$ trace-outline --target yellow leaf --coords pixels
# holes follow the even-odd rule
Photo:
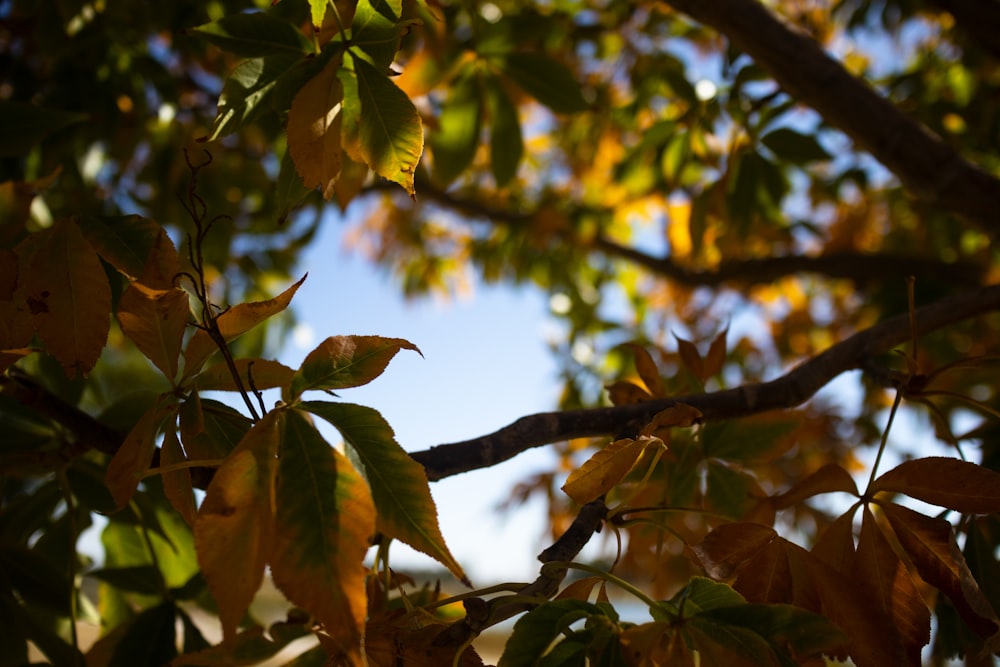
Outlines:
[[[641,436],[637,439],[626,438],[618,440],[597,452],[578,469],[571,472],[562,490],[579,504],[586,504],[606,493],[619,483],[633,468],[648,445],[655,444],[660,445],[663,441],[647,436]]]
[[[35,329],[45,344],[47,350],[59,361],[70,376],[86,375],[94,366],[106,343],[110,325],[111,291],[103,267],[97,254],[83,236],[75,222],[62,220],[44,234],[32,260],[27,277],[27,304],[33,318]]]
[[[693,245],[690,230],[691,202],[687,201],[679,202],[671,201],[668,205],[668,215],[669,219],[667,232],[670,245],[670,254],[672,259],[682,259],[690,255]]]
[[[264,301],[239,304],[230,308],[218,316],[216,320],[219,330],[226,342],[230,342],[252,329],[272,316],[285,310],[297,290],[307,277],[304,277],[276,297]],[[199,329],[189,342],[185,354],[184,378],[190,378],[200,370],[206,361],[217,349],[216,344],[206,331]]]
[[[683,428],[692,426],[701,422],[702,414],[698,409],[683,403],[678,403],[656,414],[647,426],[643,430],[643,435],[657,435],[659,431],[671,428]]]
[[[294,374],[294,370],[276,361],[264,359],[252,359],[240,358],[233,361],[245,388],[254,388],[260,390],[288,386]],[[228,391],[239,391],[228,364],[220,362],[211,366],[198,375],[196,384],[199,390]]]
[[[119,301],[118,318],[123,331],[147,358],[151,360],[171,382],[176,378],[182,341],[190,311],[187,292],[176,288],[162,290],[154,289],[136,282],[128,288]]]
[[[653,398],[646,390],[633,383],[625,381],[619,381],[606,386],[609,394],[609,398],[613,405],[618,406],[635,404],[650,400]]]
[[[194,535],[199,565],[216,602],[226,642],[235,638],[237,627],[260,586],[272,544],[274,516],[274,501],[278,440],[283,412],[277,409],[268,414],[251,429],[216,472],[197,515],[194,527]]]
[[[362,664],[362,643],[367,606],[363,560],[375,531],[375,508],[368,486],[346,457],[327,443],[303,413],[291,409],[286,416],[279,449],[275,525],[270,563],[274,583],[293,603],[309,612],[321,622],[332,640],[339,664]]]
[[[343,89],[338,76],[342,58],[336,57],[302,87],[293,99],[288,115],[287,129],[288,149],[297,170],[307,188],[320,188],[325,200],[333,198],[341,167],[341,134],[343,119]]]
[[[190,469],[186,468],[162,473],[162,480],[165,494],[170,502],[189,526],[193,526],[196,515],[196,508]],[[177,463],[185,462],[187,459],[184,454],[176,429],[172,427],[166,429],[161,447],[160,465],[165,467]]]
[[[652,357],[647,350],[639,345],[632,343],[626,345],[632,350],[636,367],[641,379],[653,397],[661,397],[665,396],[665,391],[662,378],[656,365]]]

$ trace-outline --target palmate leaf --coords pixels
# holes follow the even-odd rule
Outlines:
[[[193,528],[199,565],[217,605],[225,639],[230,642],[236,635],[236,628],[261,584],[267,559],[270,553],[274,528],[274,499],[278,443],[285,411],[275,410],[264,416],[247,434],[216,472],[200,508]]]
[[[597,452],[580,467],[571,472],[561,489],[576,502],[582,505],[592,501],[611,490],[630,472],[648,446],[663,447],[661,439],[644,436],[637,439],[627,438],[615,441]]]
[[[552,642],[573,623],[591,617],[607,617],[606,612],[600,607],[592,603],[580,600],[564,599],[545,603],[528,612],[517,621],[498,663],[498,667],[519,667],[523,665],[534,665],[544,654]]]
[[[397,352],[402,349],[412,350],[421,354],[417,347],[404,339],[357,335],[328,337],[309,353],[299,369],[291,379],[290,394],[293,400],[305,390],[334,390],[361,386],[380,376]]]
[[[343,117],[343,88],[338,75],[342,58],[338,56],[331,59],[324,68],[306,83],[294,97],[288,115],[286,130],[288,141],[288,153],[292,159],[305,187],[312,189],[319,187],[325,200],[333,199],[335,185],[340,174],[342,149],[341,140]]]
[[[286,309],[295,293],[307,276],[302,278],[276,297],[263,301],[238,304],[225,311],[216,318],[218,328],[226,342],[230,342],[252,329],[274,315]],[[205,362],[218,348],[206,330],[199,329],[188,343],[185,353],[184,379],[192,377],[202,368]]]
[[[359,130],[360,150],[365,162],[379,175],[402,186],[411,197],[415,195],[414,184],[414,174],[423,150],[424,139],[422,125],[419,114],[409,97],[392,82],[385,73],[379,71],[365,60],[354,57],[353,60],[360,106]]]
[[[310,401],[301,403],[300,407],[326,420],[338,430],[360,459],[365,477],[371,490],[377,512],[377,527],[380,532],[401,541],[441,562],[461,581],[469,583],[462,569],[450,552],[438,527],[437,513],[424,469],[406,453],[396,441],[391,427],[376,410],[363,406],[341,403]]]
[[[342,664],[362,664],[361,649],[367,605],[363,559],[375,531],[375,508],[367,485],[348,460],[326,443],[305,414],[290,409],[286,416],[280,444],[276,494],[276,520],[270,562],[273,579],[289,600],[311,613],[324,624],[326,631],[335,642]]]
[[[70,377],[84,376],[93,368],[105,345],[110,327],[111,289],[98,255],[83,236],[77,224],[70,220],[61,220],[41,235],[26,276],[27,294],[27,307],[31,314],[35,329],[49,351],[60,363]]]

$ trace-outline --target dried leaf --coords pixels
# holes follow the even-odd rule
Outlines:
[[[728,332],[728,326],[711,343],[707,354],[704,360],[704,366],[703,368],[706,378],[713,377],[721,373],[725,361],[726,349],[726,339]]]
[[[285,418],[279,449],[276,495],[276,519],[270,563],[274,582],[292,602],[317,617],[336,646],[339,664],[362,664],[362,640],[367,606],[363,560],[375,531],[375,508],[367,485],[348,460],[325,441],[304,413],[289,410]]]
[[[274,409],[253,427],[215,473],[195,520],[194,533],[199,565],[216,602],[226,642],[231,642],[236,637],[236,629],[262,582],[266,563],[271,551],[274,528],[274,502],[278,443],[284,412]]]
[[[337,57],[330,60],[323,69],[305,84],[294,97],[288,114],[287,131],[289,153],[305,186],[311,189],[319,187],[325,200],[331,200],[334,195],[334,188],[341,171],[341,140],[343,89],[338,76],[342,58]]]
[[[656,414],[650,422],[643,429],[643,435],[658,435],[663,438],[671,428],[685,428],[701,423],[703,414],[697,409],[684,403],[677,403]]]
[[[145,412],[128,434],[109,464],[106,474],[106,483],[115,501],[116,508],[121,508],[130,501],[136,490],[139,482],[150,466],[156,445],[156,437],[163,422],[178,409],[175,399],[162,397]]]
[[[41,243],[35,253],[26,278],[27,290],[27,302],[36,330],[48,350],[62,365],[70,377],[85,375],[93,368],[106,343],[110,326],[111,292],[105,272],[97,254],[83,236],[75,222],[63,220],[42,234]]]
[[[279,387],[288,387],[294,374],[292,369],[276,361],[264,359],[254,359],[241,358],[233,360],[237,372],[243,383],[244,388],[261,390]],[[228,364],[224,362],[219,362],[207,368],[197,376],[196,383],[199,390],[210,391],[239,391]]]
[[[696,377],[702,381],[706,378],[704,362],[695,344],[674,334],[674,337],[678,344],[678,352],[682,362],[692,373]]]
[[[165,494],[172,505],[178,512],[189,526],[193,526],[197,512],[190,469],[186,468],[162,473],[162,480]],[[180,443],[176,428],[171,427],[166,429],[161,447],[160,465],[164,467],[187,461]]]
[[[582,505],[592,501],[606,493],[617,485],[631,470],[649,445],[663,446],[661,439],[641,435],[637,440],[629,438],[617,440],[597,452],[579,468],[571,472],[562,490],[576,502]]]
[[[748,523],[732,523],[719,526],[710,532],[699,545],[691,549],[707,573],[716,580],[725,581],[734,577],[741,566],[769,543],[778,538],[777,534],[772,528],[758,524]]]
[[[1000,473],[972,463],[945,457],[927,457],[904,462],[877,478],[872,486],[872,492],[880,491],[902,493],[922,501],[966,513],[989,513],[1000,512]]]
[[[630,405],[652,400],[653,397],[644,389],[630,382],[624,381],[620,381],[606,386],[609,395],[609,399],[614,406]]]
[[[633,343],[628,343],[627,346],[633,352],[636,369],[639,375],[649,392],[654,397],[665,397],[665,388],[657,366],[648,351],[640,345]]]
[[[142,353],[172,382],[177,374],[182,341],[190,312],[187,292],[180,289],[157,290],[135,282],[125,292],[119,301],[118,318],[123,331]]]
[[[786,492],[772,496],[771,499],[777,509],[784,509],[797,504],[808,498],[825,493],[845,492],[858,497],[859,495],[856,484],[851,476],[842,466],[835,464],[826,464],[797,483]]]

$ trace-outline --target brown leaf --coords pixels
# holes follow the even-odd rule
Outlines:
[[[726,351],[726,339],[728,332],[728,326],[711,343],[708,352],[704,360],[704,371],[706,379],[717,375],[721,372],[725,361]]]
[[[686,428],[701,423],[703,414],[697,409],[684,403],[677,403],[655,414],[653,418],[643,429],[643,435],[652,435],[667,438],[670,428]]]
[[[872,485],[872,492],[880,491],[902,493],[925,502],[967,513],[989,513],[1000,512],[1000,473],[972,463],[945,457],[926,457],[904,462],[880,476]]]
[[[625,664],[631,667],[659,667],[668,665],[672,667],[693,667],[698,664],[691,650],[677,631],[667,621],[658,621],[634,626],[622,631],[619,636],[619,640]]]
[[[185,291],[175,288],[165,290],[153,289],[135,281],[125,292],[119,302],[118,317],[122,330],[148,359],[172,382],[176,379],[183,336],[190,313],[188,296]]]
[[[409,667],[439,667],[443,665],[456,665],[460,667],[482,667],[483,661],[471,646],[464,649],[459,660],[455,662],[456,654],[462,647],[435,644],[435,639],[448,627],[441,624],[434,624],[421,627],[412,627],[407,621],[389,622],[382,620],[371,620],[367,625],[365,641],[365,647],[368,663],[371,667],[394,667],[399,664]]]
[[[928,643],[930,638],[930,612],[923,600],[910,574],[881,531],[869,508],[864,507],[863,520],[853,567],[853,580],[869,592],[880,608],[890,619],[891,636],[885,637],[885,641],[899,642],[911,665],[920,665],[921,648]]]
[[[636,369],[649,392],[654,397],[665,397],[665,391],[663,380],[655,363],[648,351],[640,345],[633,343],[629,343],[625,345],[633,352]]]
[[[811,550],[814,555],[838,571],[845,571],[854,560],[855,548],[853,533],[853,518],[858,506],[854,506],[839,517],[822,532]]]
[[[786,552],[787,543],[782,539],[775,539],[765,544],[748,559],[740,569],[732,587],[743,595],[748,602],[761,603],[791,603],[795,600],[794,589],[794,580]]]
[[[276,455],[283,411],[275,410],[266,415],[248,433],[215,473],[195,521],[194,536],[199,565],[217,606],[226,642],[235,639],[237,627],[261,584],[267,559],[271,552],[274,527],[274,491],[277,462]]]
[[[691,548],[710,577],[719,581],[728,581],[733,579],[741,566],[772,541],[779,537],[771,527],[750,523],[731,523],[719,526],[710,532],[699,545]]]
[[[857,497],[859,495],[855,482],[848,472],[842,466],[835,464],[826,464],[803,479],[787,491],[771,497],[777,509],[784,509],[795,505],[808,498],[825,493],[842,492],[849,493]]]
[[[117,508],[123,507],[133,496],[141,479],[151,465],[156,443],[156,437],[165,419],[177,410],[176,400],[161,397],[136,423],[110,462],[106,474],[106,484],[114,499]]]
[[[106,343],[110,326],[111,292],[103,267],[97,254],[83,236],[75,222],[64,219],[42,234],[41,242],[32,260],[27,277],[27,304],[32,316],[35,328],[48,350],[62,365],[70,377],[85,376],[93,368]]]
[[[880,506],[900,543],[922,579],[946,595],[971,629],[981,636],[986,637],[993,635],[1000,626],[1000,622],[986,597],[975,580],[957,544],[952,525],[943,519],[932,518],[893,503],[881,503]]]
[[[189,526],[193,526],[197,512],[190,469],[186,468],[162,473],[162,480],[166,497]],[[176,429],[173,425],[165,430],[160,457],[160,465],[165,467],[170,465],[187,461],[180,443]]]
[[[255,388],[259,390],[280,387],[287,387],[294,374],[294,370],[276,361],[263,359],[251,359],[242,358],[234,360],[234,364],[245,388]],[[224,362],[220,362],[211,366],[198,375],[196,384],[199,390],[228,391],[235,391],[239,390],[228,365]]]
[[[704,362],[694,343],[673,334],[678,344],[678,351],[684,365],[698,378],[703,381],[706,378]]]
[[[320,188],[325,200],[331,200],[335,193],[335,188],[341,169],[341,141],[343,90],[338,74],[341,64],[340,56],[331,59],[321,71],[304,85],[294,97],[288,115],[287,129],[288,149],[298,172],[307,188]]]
[[[571,472],[562,490],[576,502],[582,505],[592,501],[614,488],[631,470],[647,447],[653,444],[663,445],[661,440],[641,435],[637,440],[629,438],[617,440],[597,452],[579,468]]]
[[[614,406],[630,405],[652,400],[653,397],[644,389],[630,382],[624,381],[620,381],[606,386],[610,400]]]

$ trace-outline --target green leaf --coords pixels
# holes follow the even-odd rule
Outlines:
[[[328,0],[309,0],[310,12],[312,26],[317,30],[322,26],[328,4]]]
[[[278,215],[277,225],[283,225],[291,211],[295,207],[313,191],[306,187],[297,171],[290,153],[287,149],[282,158],[276,185],[276,207]]]
[[[490,117],[490,153],[492,173],[498,187],[502,187],[511,181],[515,174],[522,158],[524,146],[520,123],[517,109],[497,77],[489,76],[486,80],[487,99]]]
[[[514,52],[504,56],[500,63],[501,70],[521,87],[527,93],[552,110],[558,113],[569,114],[584,111],[590,107],[582,94],[580,86],[569,69],[560,63],[540,53]]]
[[[287,21],[265,13],[229,14],[217,21],[197,26],[191,30],[214,44],[241,57],[254,58],[279,54],[292,55],[300,55],[312,52],[312,45],[297,27]]]
[[[120,590],[150,595],[154,595],[162,592],[165,585],[159,570],[154,566],[150,564],[122,567],[102,568],[88,572],[85,575],[109,584]]]
[[[455,81],[442,108],[439,120],[439,129],[433,136],[431,142],[434,157],[433,170],[435,178],[441,185],[446,186],[471,164],[479,144],[482,121],[482,94],[479,78],[475,71],[469,71]]]
[[[345,456],[327,444],[305,414],[291,409],[286,415],[280,443],[276,491],[276,519],[270,563],[273,580],[288,599],[320,620],[343,655],[360,654],[367,606],[363,560],[375,531],[375,508],[367,485]]]
[[[372,408],[351,404],[311,401],[300,403],[301,407],[331,423],[341,434],[360,459],[365,477],[370,487],[377,512],[377,529],[388,536],[402,541],[441,562],[460,580],[467,582],[464,572],[449,551],[438,526],[437,513],[424,469],[406,453],[396,441],[391,427],[377,411]]]
[[[88,120],[88,116],[80,113],[45,108],[34,105],[17,102],[1,102],[0,107],[0,157],[14,156],[26,153],[50,134],[67,126]]]
[[[511,635],[498,662],[498,667],[519,667],[533,664],[542,657],[552,642],[574,622],[594,616],[605,616],[603,610],[595,604],[579,600],[566,599],[543,603],[520,618],[515,624]]]
[[[379,175],[402,186],[413,197],[415,193],[413,181],[415,170],[423,150],[423,131],[419,114],[412,102],[389,78],[362,59],[353,58],[360,104],[359,132],[360,138],[360,150],[365,162]],[[345,103],[348,90],[345,86]]]
[[[238,130],[251,121],[262,111],[270,110],[270,99],[279,78],[301,60],[301,56],[283,53],[266,57],[249,59],[238,64],[228,77],[219,96],[218,111],[208,140],[212,141]]]
[[[693,577],[686,586],[671,599],[671,603],[679,607],[683,606],[685,618],[689,618],[697,614],[716,609],[747,604],[746,600],[729,585],[711,580],[705,577]]]
[[[816,161],[830,160],[831,156],[817,140],[815,136],[802,134],[790,128],[782,127],[770,132],[761,137],[760,141],[780,159],[797,164],[806,164]]]
[[[711,509],[727,517],[734,519],[742,517],[756,501],[753,493],[760,490],[753,475],[747,472],[735,469],[716,461],[709,461],[706,467],[706,493]]]
[[[176,655],[176,609],[172,601],[168,601],[144,611],[131,621],[125,634],[116,647],[109,663],[109,667],[131,667],[135,665],[165,665]]]
[[[404,349],[420,352],[416,346],[403,339],[374,336],[333,336],[326,339],[307,355],[301,366],[292,378],[290,395],[293,401],[305,390],[333,390],[355,387],[369,383],[381,374],[398,351]]]
[[[351,28],[351,41],[369,56],[380,71],[386,71],[394,59],[402,32],[410,22],[401,25],[402,0],[358,0]]]
[[[237,410],[221,402],[210,399],[202,399],[195,393],[180,407],[180,422],[181,436],[184,448],[190,460],[207,460],[224,458],[236,447],[252,426],[250,420]]]
[[[704,617],[729,625],[740,626],[750,630],[767,640],[774,649],[785,652],[790,648],[792,655],[802,658],[827,654],[835,654],[844,650],[848,637],[826,617],[786,604],[744,604],[736,606],[721,607],[705,612]]]
[[[794,413],[788,413],[784,415],[765,415],[760,417],[707,423],[701,431],[702,448],[705,457],[742,462],[750,462],[768,458],[768,455],[780,450],[783,440],[800,426],[802,422],[801,416]]]

